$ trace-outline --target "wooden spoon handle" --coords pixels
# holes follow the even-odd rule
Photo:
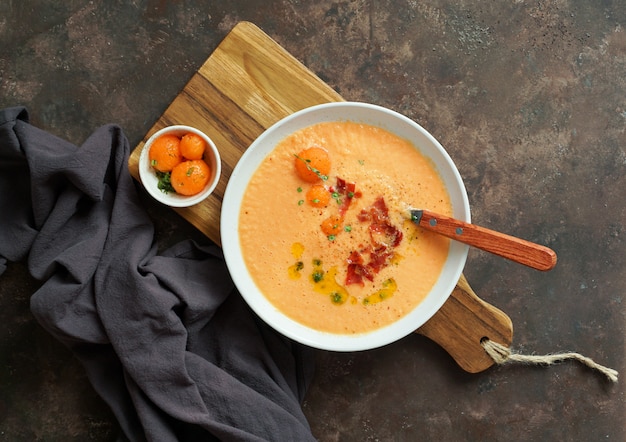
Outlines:
[[[427,210],[421,210],[421,216],[418,223],[419,226],[472,246],[525,265],[538,270],[546,271],[551,269],[556,265],[557,259],[556,253],[550,248],[492,230],[461,221],[453,218],[431,212]]]

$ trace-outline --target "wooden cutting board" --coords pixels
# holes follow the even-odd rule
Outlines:
[[[154,132],[168,125],[181,124],[197,127],[213,139],[219,149],[222,160],[222,177],[215,192],[201,204],[187,208],[175,208],[176,211],[213,241],[220,245],[219,224],[221,204],[227,182],[242,153],[263,131],[282,118],[304,108],[323,103],[344,100],[340,95],[316,76],[278,44],[251,22],[238,23],[195,74],[133,151],[129,159],[129,169],[134,178],[139,179],[138,162],[142,146]],[[480,299],[463,276],[448,300],[433,318],[416,331],[441,345],[465,371],[474,373],[482,371],[493,365],[494,361],[486,354],[480,343],[482,338],[488,338],[506,346],[510,345],[512,338],[512,323],[507,315]]]

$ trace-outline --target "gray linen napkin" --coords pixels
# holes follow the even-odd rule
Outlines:
[[[93,386],[112,409],[126,438],[131,441],[258,440],[312,441],[311,431],[300,406],[312,373],[312,350],[296,344],[271,330],[251,312],[233,286],[219,249],[214,245],[200,246],[187,240],[160,254],[156,250],[153,225],[142,206],[133,180],[126,167],[130,148],[121,128],[111,125],[101,127],[80,148],[29,124],[26,108],[18,107],[0,110],[0,276],[9,261],[25,260],[32,275],[43,283],[31,298],[31,311],[44,328],[69,348],[83,364]]]

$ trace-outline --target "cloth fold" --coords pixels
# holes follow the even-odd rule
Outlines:
[[[26,261],[31,274],[43,283],[31,298],[31,311],[40,324],[73,352],[82,363],[93,386],[112,409],[126,438],[131,441],[258,440],[314,440],[300,405],[312,376],[313,366],[312,350],[293,342],[272,330],[254,315],[234,288],[218,246],[184,241],[161,253],[156,249],[153,224],[143,208],[133,180],[126,169],[130,148],[121,128],[112,124],[99,128],[79,147],[30,125],[26,108],[18,107],[0,110],[0,276],[9,261]]]

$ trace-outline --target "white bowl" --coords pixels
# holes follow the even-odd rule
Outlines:
[[[316,123],[347,120],[378,126],[412,142],[425,156],[431,159],[447,187],[450,197],[455,218],[470,222],[470,212],[467,194],[461,177],[453,161],[437,140],[419,125],[401,114],[376,105],[351,102],[339,102],[319,105],[299,111],[279,121],[258,137],[245,152],[234,169],[226,188],[221,210],[221,241],[226,262],[236,286],[245,300],[257,315],[279,332],[296,341],[315,348],[336,351],[358,351],[379,347],[396,341],[415,331],[436,313],[449,297],[462,273],[468,253],[468,246],[455,241],[450,241],[449,253],[440,276],[424,300],[405,316],[385,327],[366,333],[348,335],[323,332],[305,326],[288,317],[270,303],[259,290],[248,272],[242,256],[238,231],[241,202],[249,180],[267,154],[271,152],[278,143],[293,132]]]
[[[188,207],[199,203],[205,199],[214,191],[219,181],[221,173],[221,162],[219,153],[217,148],[213,141],[205,134],[201,131],[193,127],[182,125],[175,125],[166,127],[154,133],[147,141],[142,150],[139,161],[139,173],[142,184],[151,196],[162,203],[172,207]],[[211,172],[211,178],[203,190],[197,194],[189,196],[180,195],[174,192],[164,192],[158,188],[158,180],[155,169],[150,165],[149,154],[150,147],[155,140],[162,135],[167,134],[171,134],[181,137],[187,133],[193,133],[198,135],[206,141],[207,145],[203,158],[210,168]]]

